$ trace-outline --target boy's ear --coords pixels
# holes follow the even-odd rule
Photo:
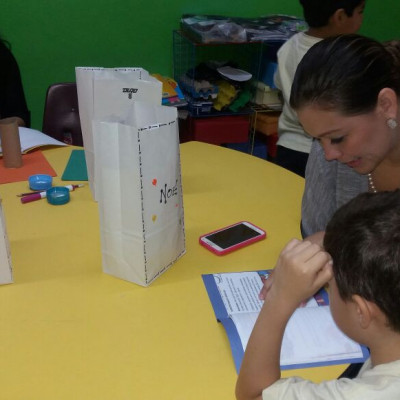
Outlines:
[[[397,116],[398,106],[398,102],[397,95],[393,89],[389,88],[382,88],[378,95],[377,107],[379,112],[383,115],[385,119],[394,118],[395,120]]]
[[[340,8],[335,11],[333,15],[331,15],[330,20],[333,25],[338,29],[338,32],[341,32],[341,28],[346,20],[347,15],[344,9],[342,8]]]
[[[353,295],[352,298],[358,320],[359,326],[363,329],[367,329],[370,325],[375,315],[374,304],[366,300],[362,297],[358,295]]]

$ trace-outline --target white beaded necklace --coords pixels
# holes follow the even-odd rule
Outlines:
[[[370,191],[374,193],[377,193],[377,189],[376,189],[373,181],[372,174],[370,173],[368,173],[368,180]]]

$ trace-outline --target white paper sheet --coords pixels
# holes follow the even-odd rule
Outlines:
[[[51,137],[37,130],[32,129],[23,127],[19,127],[19,131],[21,146],[21,153],[24,153],[28,151],[38,147],[50,145],[57,146],[65,146],[68,145]],[[0,143],[0,154],[2,153],[1,142]]]

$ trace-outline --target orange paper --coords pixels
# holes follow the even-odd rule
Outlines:
[[[16,182],[21,181],[28,180],[29,176],[36,174],[47,174],[51,176],[58,176],[54,170],[46,159],[41,151],[35,151],[28,154],[22,155],[23,165],[22,167],[13,169],[5,168],[4,164],[3,159],[0,159],[0,184]]]

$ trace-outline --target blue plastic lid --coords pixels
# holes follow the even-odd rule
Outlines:
[[[31,190],[46,190],[52,187],[52,178],[50,175],[44,174],[35,174],[37,175],[33,175],[28,178],[29,186]]]
[[[56,186],[51,188],[46,191],[46,196],[48,203],[49,203],[53,205],[60,205],[68,203],[70,199],[70,193],[68,188],[61,186]]]

